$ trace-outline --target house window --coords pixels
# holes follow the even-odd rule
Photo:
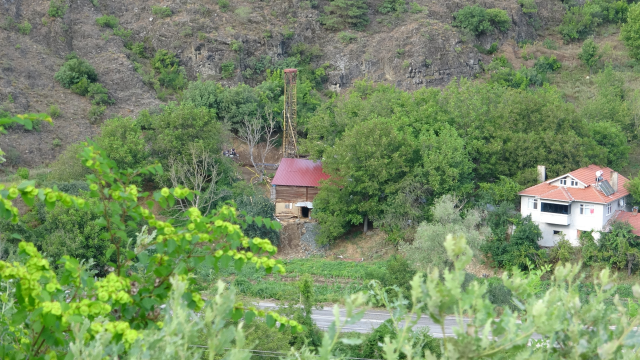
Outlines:
[[[608,203],[610,204],[607,204],[607,213],[605,214],[610,215],[612,212],[612,203]]]
[[[528,205],[529,209],[538,209],[538,199],[536,199],[530,198],[528,201]]]
[[[576,187],[578,186],[578,182],[575,180],[571,180],[570,184],[571,184],[572,187]]]
[[[549,203],[542,202],[541,205],[541,212],[560,214],[566,215],[570,214],[570,206],[561,204]]]
[[[594,205],[584,204],[580,204],[580,214],[583,215],[589,215],[594,214]]]
[[[286,203],[285,205],[285,209],[291,209],[292,207],[292,203]]]
[[[565,179],[561,179],[560,182],[561,185],[565,185],[566,186],[567,184],[567,180]]]
[[[553,230],[553,235],[558,235],[562,234],[562,231],[557,230]]]

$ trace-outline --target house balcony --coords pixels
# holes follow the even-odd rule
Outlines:
[[[540,212],[539,219],[538,217],[539,222],[541,222],[558,225],[570,225],[570,219],[571,215],[567,215],[554,213],[544,212]]]

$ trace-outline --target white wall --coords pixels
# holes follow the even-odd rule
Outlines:
[[[532,220],[538,224],[542,232],[543,237],[539,244],[542,246],[553,246],[560,239],[560,235],[554,235],[553,230],[562,231],[567,239],[575,246],[579,245],[578,236],[578,230],[583,231],[601,231],[603,227],[611,217],[616,210],[628,210],[626,204],[623,208],[619,206],[619,201],[615,200],[612,205],[612,213],[608,216],[605,211],[606,205],[579,202],[575,201],[571,203],[570,225],[565,226],[540,222],[540,204],[541,200],[538,201],[538,209],[529,209],[528,206],[530,196],[521,196],[521,210],[522,216],[532,215]],[[594,206],[594,214],[580,214],[580,204],[589,204]],[[594,238],[599,239],[599,234],[594,232]],[[548,203],[554,201],[544,201]]]

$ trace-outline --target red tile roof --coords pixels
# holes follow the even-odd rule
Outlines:
[[[550,185],[549,183],[556,179],[552,179],[521,191],[519,195],[535,196],[544,199],[564,201],[580,201],[598,203],[608,203],[626,196],[629,194],[624,185],[629,180],[620,174],[618,176],[618,188],[616,192],[610,196],[606,196],[602,191],[595,187],[595,173],[601,169],[603,172],[603,179],[611,183],[610,179],[611,169],[594,165],[575,170],[562,176],[570,175],[588,186],[584,189],[570,187]]]
[[[272,185],[296,186],[313,187],[320,187],[319,180],[325,180],[330,177],[322,171],[322,165],[320,161],[315,162],[315,161],[303,159],[299,159],[283,158],[272,181]]]
[[[630,224],[634,229],[632,232],[636,235],[640,236],[640,217],[637,213],[633,215],[633,212],[620,211],[616,211],[616,213],[612,219],[612,220],[626,222]]]

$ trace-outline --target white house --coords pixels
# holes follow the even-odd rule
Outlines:
[[[538,224],[542,232],[543,237],[539,244],[543,246],[554,246],[562,234],[574,245],[578,245],[580,232],[593,230],[600,231],[620,212],[629,211],[627,200],[629,194],[624,185],[629,180],[609,168],[592,165],[576,170],[564,175],[545,181],[545,167],[539,167],[539,174],[543,182],[520,192],[521,198],[521,212],[523,216],[531,215],[534,222]],[[599,233],[594,233],[594,237],[599,238]]]

